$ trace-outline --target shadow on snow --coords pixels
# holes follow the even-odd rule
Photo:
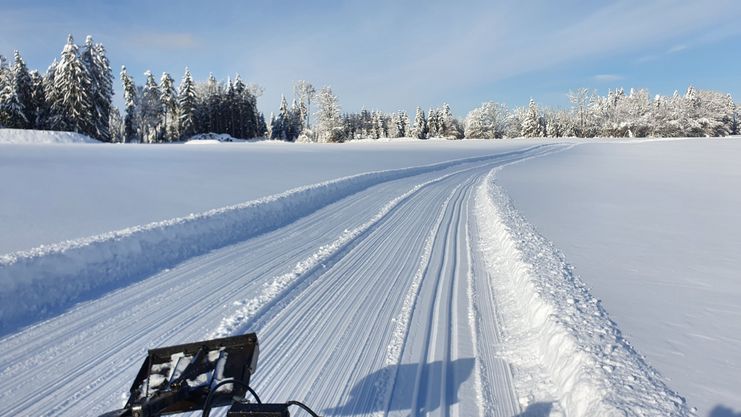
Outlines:
[[[476,361],[472,358],[463,358],[444,364],[441,360],[426,364],[404,364],[385,367],[363,378],[353,387],[344,405],[323,410],[326,415],[344,416],[357,415],[383,411],[384,405],[382,401],[375,401],[382,393],[383,384],[391,377],[396,376],[396,382],[393,391],[388,411],[403,411],[407,410],[412,414],[412,410],[416,408],[416,414],[425,414],[436,410],[442,406],[448,407],[459,402],[458,391],[462,383],[469,379]],[[443,366],[447,366],[447,381],[443,381]],[[414,387],[419,387],[416,393]],[[416,396],[417,402],[413,404]]]
[[[728,407],[721,405],[716,405],[707,417],[741,417],[741,412],[736,412],[732,409]]]

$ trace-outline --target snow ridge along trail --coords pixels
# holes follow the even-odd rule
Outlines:
[[[98,297],[105,292],[134,282],[188,259],[253,237],[287,225],[332,203],[381,183],[444,169],[463,164],[491,160],[510,159],[541,152],[550,145],[536,145],[521,150],[422,166],[364,173],[299,188],[245,203],[213,210],[203,213],[134,227],[90,237],[45,246],[0,256],[0,282],[5,283],[0,289],[0,335],[64,310],[77,302]]]
[[[656,372],[624,338],[605,310],[567,263],[562,254],[518,213],[505,193],[493,180],[498,169],[492,171],[476,190],[477,221],[480,229],[479,249],[491,276],[496,304],[503,317],[502,329],[507,336],[510,354],[505,355],[526,378],[533,367],[539,365],[553,381],[560,405],[569,417],[608,416],[688,416],[690,412],[684,399],[667,387]],[[521,395],[532,395],[533,385],[516,381]]]

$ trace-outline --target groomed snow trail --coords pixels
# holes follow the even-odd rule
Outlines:
[[[221,330],[225,321],[239,316],[245,305],[262,293],[251,316],[243,317],[232,331],[257,330],[263,351],[254,383],[263,397],[276,400],[303,399],[328,415],[385,414],[412,412],[401,397],[409,387],[398,382],[412,374],[420,393],[413,410],[450,415],[479,415],[475,398],[474,357],[467,332],[470,327],[467,303],[468,269],[465,253],[468,200],[475,181],[496,165],[552,151],[557,147],[543,147],[519,153],[451,166],[385,182],[350,195],[278,229],[184,261],[157,274],[0,339],[0,403],[6,416],[94,416],[120,405],[147,348],[201,339]],[[427,327],[429,318],[440,318],[441,326]],[[275,287],[275,280],[290,277],[286,285]],[[420,291],[409,291],[416,280]],[[445,393],[440,400],[434,394]]]
[[[583,416],[583,404],[615,406],[614,398],[626,392],[593,377],[611,378],[595,370],[592,354],[579,349],[586,337],[560,337],[560,348],[548,332],[527,327],[544,322],[546,330],[562,331],[562,323],[553,315],[535,314],[540,321],[521,322],[516,319],[534,311],[517,312],[513,307],[530,296],[539,313],[567,301],[532,295],[517,284],[539,282],[541,269],[554,270],[544,243],[523,233],[492,187],[490,172],[499,166],[565,149],[563,145],[548,145],[472,161],[455,163],[384,180],[348,194],[268,232],[182,260],[173,267],[91,301],[85,302],[65,313],[0,339],[0,405],[4,416],[95,416],[119,406],[148,348],[252,331],[258,332],[262,353],[252,384],[265,401],[301,400],[327,416],[487,416],[506,417]],[[623,415],[639,415],[647,409],[642,401],[680,401],[669,415],[685,415],[682,400],[663,386],[634,352],[618,342],[608,364],[626,379],[622,367],[630,370],[639,395],[628,396]],[[521,335],[512,325],[518,323],[533,339],[527,363],[509,351]],[[553,385],[570,383],[569,370],[581,377],[573,391],[564,392]],[[573,276],[547,275],[568,290]],[[558,295],[590,298],[586,289]],[[584,323],[610,325],[605,314]],[[527,236],[534,247],[522,247],[520,237]],[[560,368],[563,351],[572,359]],[[506,300],[507,290],[522,298]],[[596,392],[596,399],[579,396]]]

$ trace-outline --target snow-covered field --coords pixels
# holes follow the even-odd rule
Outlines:
[[[78,238],[201,212],[282,192],[292,188],[364,172],[422,165],[520,148],[536,142],[525,143],[510,141],[503,143],[472,141],[454,144],[444,141],[433,141],[426,146],[408,142],[379,146],[370,143],[321,146],[268,142],[245,144],[223,143],[197,146],[169,145],[134,146],[128,145],[65,146],[55,145],[3,145],[0,149],[0,193],[0,212],[0,253],[31,249],[40,245]]]
[[[610,272],[595,260],[581,269],[580,263],[595,253],[577,254],[559,240],[548,208],[583,201],[582,217],[589,223],[588,199],[600,204],[599,184],[615,186],[598,175],[628,153],[683,155],[693,142],[576,145],[551,141],[406,141],[399,143],[365,143],[334,146],[261,143],[143,146],[90,145],[0,146],[0,177],[16,179],[0,182],[1,253],[22,250],[0,257],[0,317],[5,328],[0,344],[0,405],[8,415],[94,415],[119,406],[147,348],[256,330],[261,340],[261,365],[252,382],[265,400],[299,399],[330,415],[591,416],[685,416],[696,405],[704,417],[710,409],[653,355],[668,340],[680,340],[689,326],[663,326],[659,342],[634,331],[624,313],[634,313],[632,294],[642,305],[638,313],[660,320],[661,308],[681,313],[661,269],[648,273],[626,291],[620,279],[600,286]],[[668,241],[653,224],[645,224],[640,238],[607,221],[613,232],[612,253],[624,255],[631,244],[652,250]],[[579,172],[575,167],[555,175],[547,164],[584,159],[584,151],[602,158],[568,200],[556,190]],[[739,311],[719,290],[701,302],[705,321],[715,313],[703,309],[710,304],[731,317]],[[738,282],[708,273],[704,282],[732,295]],[[636,181],[625,205],[646,204],[632,199],[653,194],[650,182]],[[732,343],[737,334],[716,334],[729,344],[710,351],[733,363]],[[632,175],[648,171],[664,185],[673,183],[663,170],[638,164]],[[574,224],[575,239],[591,246],[590,235]],[[690,373],[691,362],[674,361],[680,372]],[[687,288],[694,282],[689,274],[676,278]],[[649,281],[662,282],[663,292],[652,291]],[[714,403],[736,408],[726,395]],[[734,242],[715,242],[728,254]],[[706,392],[717,393],[718,384],[706,383]],[[685,256],[685,265],[705,268]],[[728,374],[708,375],[717,382]],[[711,228],[691,235],[717,233]]]
[[[603,303],[626,337],[667,379],[704,417],[717,407],[741,410],[741,162],[741,141],[736,140],[692,140],[630,145],[616,144],[585,144],[568,151],[509,167],[501,172],[498,179],[523,215],[559,248],[593,292]]]

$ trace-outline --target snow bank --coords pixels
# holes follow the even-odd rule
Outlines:
[[[590,292],[556,248],[544,238],[516,211],[509,198],[493,180],[495,170],[477,190],[476,201],[476,216],[481,236],[480,244],[494,281],[495,295],[508,324],[509,342],[514,344],[512,351],[517,351],[530,342],[538,358],[557,388],[557,396],[567,415],[573,417],[604,416],[687,416],[689,411],[684,399],[669,389],[657,374],[622,336],[616,324],[611,321],[602,305]],[[511,336],[524,333],[528,333],[528,340]],[[517,300],[509,303],[500,300]]]
[[[539,145],[517,151],[456,160],[429,165],[364,173],[294,189],[257,200],[178,218],[130,228],[0,256],[0,323],[1,333],[52,314],[104,291],[130,283],[187,259],[286,225],[325,206],[369,187],[383,182],[442,169],[463,163],[508,157],[529,152],[547,145]]]
[[[245,140],[235,138],[228,134],[205,133],[195,135],[189,139],[184,143],[189,144],[214,144],[224,142],[245,142]]]
[[[100,142],[80,133],[70,132],[49,131],[18,129],[12,129],[0,128],[0,144],[59,144],[82,143],[100,143]]]

